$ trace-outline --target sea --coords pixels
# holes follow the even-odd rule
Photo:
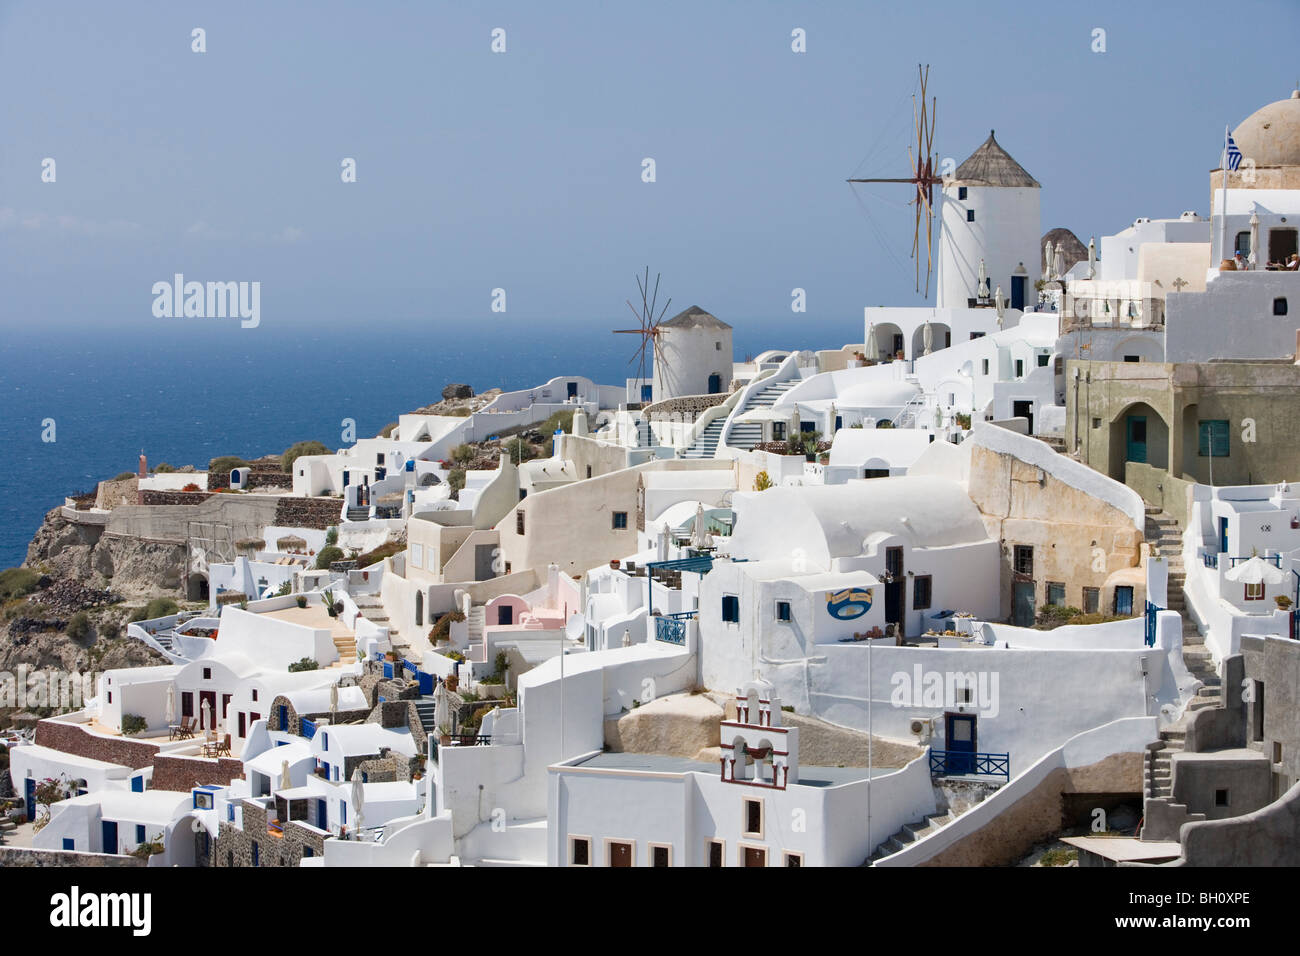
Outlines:
[[[610,334],[615,322],[518,322],[486,330],[482,324],[369,320],[354,324],[239,327],[168,324],[127,329],[106,324],[74,329],[36,323],[9,327],[0,350],[0,569],[20,564],[45,514],[69,495],[92,491],[98,481],[136,470],[141,450],[151,464],[205,467],[212,457],[229,454],[250,458],[283,451],[297,441],[315,439],[332,448],[343,447],[344,419],[354,419],[357,437],[373,436],[401,414],[438,401],[446,383],[466,383],[478,392],[497,387],[508,390],[532,387],[559,375],[583,375],[603,384],[620,384],[638,372],[637,336]],[[795,325],[788,319],[731,319],[737,362],[771,348],[833,348],[861,338],[861,320],[816,321],[801,316]]]

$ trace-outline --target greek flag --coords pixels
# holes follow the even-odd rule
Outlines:
[[[1237,146],[1231,134],[1227,133],[1226,146],[1225,152],[1227,168],[1232,171],[1237,171],[1243,158],[1241,152]]]

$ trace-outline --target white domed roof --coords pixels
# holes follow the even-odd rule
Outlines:
[[[1255,166],[1273,166],[1300,165],[1300,91],[1296,91],[1288,98],[1271,103],[1258,110],[1240,124],[1233,132],[1233,138],[1245,159],[1253,160]]]
[[[922,392],[916,384],[891,379],[890,381],[877,381],[851,386],[840,391],[837,401],[844,407],[880,407],[901,406],[906,404]]]

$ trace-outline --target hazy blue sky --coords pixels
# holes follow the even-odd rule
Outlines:
[[[1208,170],[1218,164],[1222,129],[1294,88],[1300,5],[1293,2],[926,3],[700,2],[347,3],[97,2],[0,4],[0,319],[27,324],[151,327],[153,319],[151,285],[179,271],[191,279],[261,281],[263,327],[358,320],[421,320],[478,334],[520,322],[579,320],[601,330],[622,324],[640,267],[661,271],[675,307],[699,303],[730,322],[788,317],[791,288],[807,289],[809,321],[843,320],[857,330],[863,304],[912,304],[911,217],[903,187],[852,191],[847,176],[904,174],[916,63],[928,61],[938,105],[937,152],[961,161],[996,127],[999,140],[1042,184],[1043,227],[1068,226],[1081,237],[1117,231],[1136,218],[1208,210]],[[489,312],[492,288],[507,289],[507,314]],[[342,158],[357,159],[358,183],[340,182]],[[657,183],[640,182],[642,157],[657,161]],[[57,183],[39,181],[44,157],[57,160]],[[190,52],[193,27],[206,29],[207,53]],[[807,30],[807,53],[791,52],[791,29]],[[494,27],[506,29],[507,53],[489,51]],[[1106,30],[1106,53],[1090,51],[1096,27]]]

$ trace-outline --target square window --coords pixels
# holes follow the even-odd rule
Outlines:
[[[738,596],[732,595],[724,595],[722,599],[721,615],[724,622],[735,623],[739,624],[739,601]]]
[[[708,840],[707,845],[708,862],[707,866],[711,868],[722,868],[724,864],[725,845],[723,841],[715,840]]]
[[[1018,358],[1015,362],[1015,378],[1021,378],[1024,376],[1024,361]]]
[[[1082,590],[1082,609],[1085,614],[1094,614],[1099,613],[1100,605],[1100,589],[1095,587],[1084,587]]]
[[[203,680],[211,680],[211,668],[203,668]]]
[[[1288,314],[1287,298],[1283,297],[1278,297],[1273,299],[1273,315],[1278,316],[1284,316]]]
[[[720,341],[716,341],[718,342],[715,342],[715,350],[720,352],[722,343]]]
[[[1219,807],[1225,807],[1229,806],[1229,793],[1228,789],[1216,789],[1215,794],[1215,805]]]
[[[254,689],[251,692],[251,699],[253,702],[257,702],[259,698],[258,697],[258,690]]]
[[[918,610],[929,609],[931,605],[931,599],[932,579],[930,575],[917,575],[914,580],[913,592],[914,598],[913,608]]]
[[[1227,420],[1200,420],[1198,424],[1198,457],[1229,457],[1229,436]]]
[[[904,555],[902,547],[886,547],[886,572],[896,578],[902,577],[904,570]]]
[[[521,535],[525,535],[525,516],[523,510],[516,510],[516,534]]]
[[[586,478],[590,479],[592,476],[592,466],[588,465],[586,468]]]
[[[803,855],[798,853],[786,852],[784,855],[784,866],[789,867],[803,867]]]
[[[990,363],[988,358],[982,360],[982,375],[989,375],[989,369]]]
[[[144,843],[146,838],[145,827],[143,824],[136,824],[136,843],[139,844]]]
[[[617,511],[612,513],[612,526],[614,530],[625,530],[628,525],[628,513],[624,511]]]
[[[662,867],[666,868],[671,866],[671,847],[667,845],[650,844],[650,867]]]
[[[1101,427],[1102,421],[1100,417],[1092,417],[1092,428],[1097,429]]]
[[[1282,763],[1282,747],[1281,743],[1275,741],[1273,744],[1273,763]]]
[[[966,220],[969,222],[975,222],[975,213],[973,209],[968,209],[966,215]]]
[[[111,691],[107,693],[107,701],[110,705],[113,702],[112,693]]]
[[[1134,355],[1125,355],[1122,360],[1127,363],[1136,363],[1140,362],[1140,356]]]
[[[1014,546],[1014,570],[1016,574],[1033,575],[1033,546]]]
[[[1047,602],[1049,605],[1061,607],[1065,606],[1065,584],[1060,582],[1047,582]]]
[[[763,801],[756,799],[745,798],[744,803],[744,836],[763,837]]]
[[[968,187],[962,186],[958,188],[958,200],[966,200],[968,196]]]
[[[1045,353],[1041,353],[1037,355],[1037,367],[1047,367],[1049,360],[1049,355]]]
[[[790,602],[786,601],[776,601],[776,620],[783,622],[790,622],[792,619],[792,615]]]
[[[1264,600],[1264,584],[1260,582],[1258,583],[1248,583],[1244,585],[1245,593],[1245,600]]]
[[[591,866],[590,852],[591,842],[590,838],[584,837],[572,837],[570,841],[570,865],[577,866]]]

